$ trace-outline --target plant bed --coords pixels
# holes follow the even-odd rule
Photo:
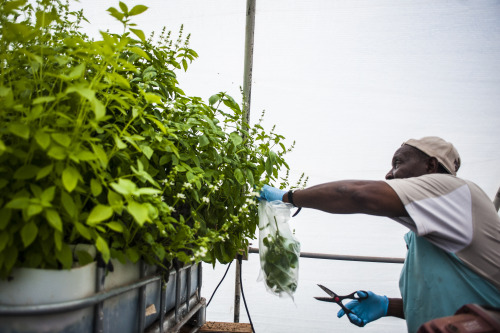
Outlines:
[[[96,264],[92,263],[80,268],[62,271],[35,269],[15,269],[13,281],[0,281],[0,330],[6,333],[63,332],[83,332],[134,333],[148,329],[148,333],[156,331],[160,320],[164,323],[164,331],[167,332],[182,320],[186,321],[201,311],[204,320],[204,299],[200,298],[201,276],[201,264],[174,269],[169,272],[169,280],[162,289],[162,277],[155,272],[154,268],[145,266],[141,273],[140,264],[126,265],[114,262],[114,271],[104,275],[103,291],[96,293],[96,283],[100,278]],[[147,283],[138,285],[142,280]],[[197,307],[201,310],[192,311]]]
[[[233,98],[223,93],[214,94],[207,103],[198,97],[188,97],[179,86],[174,72],[183,69],[198,55],[189,48],[189,37],[172,40],[170,33],[163,32],[156,38],[145,38],[144,33],[130,22],[133,17],[145,11],[147,7],[138,5],[130,9],[121,1],[118,9],[111,7],[108,11],[125,25],[123,34],[101,32],[102,40],[91,40],[80,30],[79,23],[85,19],[82,12],[74,12],[58,1],[38,1],[31,5],[23,1],[3,1],[0,13],[2,70],[0,81],[0,277],[7,278],[14,267],[68,269],[77,264],[84,265],[94,260],[86,251],[77,251],[75,261],[72,251],[73,244],[81,243],[93,246],[106,264],[112,257],[122,262],[144,260],[147,264],[168,270],[174,260],[188,264],[199,261],[229,263],[239,250],[247,248],[249,239],[254,238],[257,223],[256,192],[265,182],[277,181],[280,168],[287,167],[283,157],[289,150],[282,142],[284,138],[273,131],[268,134],[259,123],[252,127],[243,121],[243,112]]]

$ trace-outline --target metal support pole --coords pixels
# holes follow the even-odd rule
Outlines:
[[[94,310],[94,328],[93,333],[103,333],[103,323],[104,317],[103,302],[105,301],[100,301],[95,305]],[[100,260],[98,260],[98,264],[96,270],[96,293],[101,292],[104,288],[105,277],[106,269],[103,262]]]
[[[255,16],[256,0],[247,0],[246,11],[245,47],[244,68],[243,93],[243,106],[244,120],[248,125],[250,122],[250,115],[251,93],[253,63],[254,34],[255,22]]]
[[[175,323],[178,323],[180,319],[179,317],[180,315],[180,311],[181,297],[180,293],[181,287],[181,270],[176,267],[175,269],[176,271],[176,278],[175,297]]]
[[[186,282],[187,286],[186,287],[186,300],[189,300],[191,295],[190,296],[191,286],[191,266],[189,266],[186,271]],[[190,311],[189,304],[189,302],[186,303],[188,313]]]
[[[164,332],[163,328],[164,318],[166,310],[166,283],[163,278],[160,281],[160,288],[159,286],[160,292],[160,304],[159,325],[159,333],[163,333]]]
[[[250,124],[250,114],[251,94],[253,59],[254,34],[255,22],[255,16],[256,0],[247,0],[246,9],[245,49],[244,66],[243,91],[243,120],[246,124]],[[240,310],[241,288],[240,280],[241,268],[241,263],[240,259],[236,259],[235,286],[234,311],[234,322],[239,324]]]
[[[241,271],[241,263],[239,259],[235,259],[236,261],[235,282],[235,288],[234,309],[234,323],[239,323],[240,315],[240,311],[241,289],[240,279]]]
[[[138,312],[139,317],[138,324],[140,333],[144,332],[145,326],[145,320],[146,298],[146,287],[145,285],[139,288],[138,301],[138,308],[139,314]],[[143,279],[146,275],[146,263],[142,260],[141,259],[140,266],[140,278]]]

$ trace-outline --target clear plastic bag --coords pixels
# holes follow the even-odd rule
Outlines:
[[[273,294],[281,297],[289,295],[292,299],[297,288],[299,268],[300,247],[300,243],[293,234],[288,223],[293,205],[279,201],[274,201],[270,202],[262,200],[259,205],[259,249],[261,269],[260,273],[259,280],[264,280],[267,290]]]

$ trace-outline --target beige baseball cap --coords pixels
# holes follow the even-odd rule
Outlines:
[[[430,157],[435,157],[442,166],[451,174],[455,176],[460,166],[461,161],[458,152],[455,147],[451,143],[446,141],[439,137],[433,136],[430,136],[419,139],[411,139],[403,143],[403,145],[409,145],[418,149],[426,154]]]

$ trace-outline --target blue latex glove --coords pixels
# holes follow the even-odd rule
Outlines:
[[[268,201],[273,201],[277,200],[282,201],[282,198],[285,193],[287,193],[287,191],[272,187],[268,185],[264,185],[261,191],[260,192],[260,199],[264,199]]]
[[[363,299],[358,300],[354,300],[346,304],[345,307],[354,313],[348,314],[352,321],[351,322],[356,325],[360,327],[364,326],[368,323],[378,319],[387,315],[389,301],[387,297],[375,294],[370,291],[365,292],[357,291],[357,294],[363,298],[367,293],[368,297]],[[337,314],[338,319],[346,313],[342,308]]]

